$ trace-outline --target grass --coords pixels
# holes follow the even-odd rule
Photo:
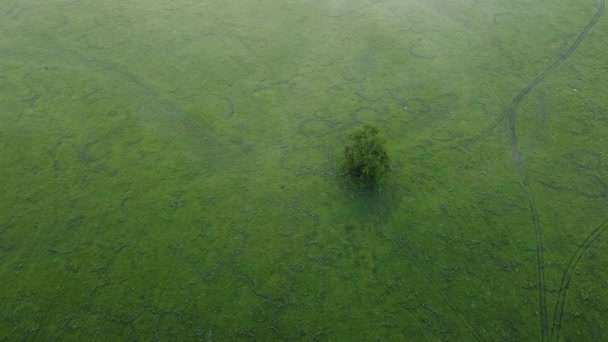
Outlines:
[[[2,188],[0,207],[0,339],[65,340],[288,340],[605,340],[606,246],[602,233],[607,227],[606,119],[605,16],[600,17],[571,55],[524,97],[514,114],[518,148],[526,172],[524,180],[514,160],[507,108],[517,94],[568,50],[598,10],[597,1],[499,4],[462,1],[405,3],[393,1],[309,2],[140,2],[99,4],[14,1],[0,4],[2,48],[0,52],[0,152]],[[365,122],[379,127],[386,141],[392,169],[381,191],[369,195],[352,186],[337,168],[347,134]],[[542,238],[542,287],[539,278],[539,252],[529,197],[531,193]]]

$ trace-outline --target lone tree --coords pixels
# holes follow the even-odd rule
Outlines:
[[[346,172],[355,183],[366,187],[375,188],[388,171],[389,167],[389,158],[384,145],[384,140],[380,137],[378,128],[369,124],[365,124],[360,128],[352,133],[347,137],[350,143],[344,147],[344,154],[345,158],[341,168]]]

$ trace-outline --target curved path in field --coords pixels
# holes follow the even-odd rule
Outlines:
[[[549,337],[558,339],[567,287],[573,270],[581,256],[590,245],[608,226],[607,222],[602,223],[579,247],[569,264],[561,283],[553,323],[550,330],[548,321],[545,280],[542,233],[533,194],[530,188],[528,178],[517,140],[516,116],[519,106],[523,100],[539,83],[570,57],[603,13],[605,6],[605,0],[600,0],[597,12],[567,51],[555,62],[547,68],[516,95],[511,102],[506,112],[509,122],[509,135],[513,157],[523,183],[528,200],[534,228],[536,248],[537,283],[538,287],[541,335],[543,341]]]

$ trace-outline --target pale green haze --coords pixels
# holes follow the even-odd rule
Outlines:
[[[602,0],[0,0],[0,341],[608,341],[608,66],[608,13]],[[371,190],[355,185],[340,167],[349,135],[366,123],[378,127],[391,163],[380,187]]]

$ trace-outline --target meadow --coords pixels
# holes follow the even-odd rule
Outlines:
[[[142,1],[4,0],[0,8],[0,341],[233,341],[238,340],[377,341],[608,341],[608,163],[608,26],[604,0],[507,1],[449,0],[286,0],[282,1],[156,0]],[[339,168],[347,135],[364,124],[374,124],[384,137],[391,164],[385,183],[374,192],[355,187]]]

